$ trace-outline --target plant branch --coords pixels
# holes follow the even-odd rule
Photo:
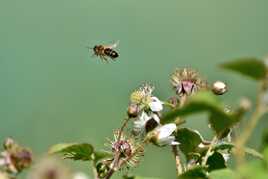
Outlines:
[[[107,175],[106,175],[105,179],[109,179],[117,169],[119,164],[120,156],[120,152],[117,152],[114,157],[114,159],[111,165],[110,170],[109,170]],[[129,122],[130,118],[128,117],[127,116],[124,120],[122,125],[120,129],[118,134],[117,141],[118,142],[120,141],[123,133],[124,128],[126,127],[128,122]]]
[[[245,148],[244,146],[248,140],[251,135],[257,124],[261,118],[261,116],[265,113],[265,109],[261,101],[263,97],[264,93],[263,86],[265,84],[261,83],[259,87],[259,88],[256,99],[256,107],[249,120],[247,124],[244,128],[242,133],[237,139],[235,143],[236,148],[235,150],[235,154],[238,167],[239,166],[241,166],[244,162],[244,154],[245,156],[244,148]]]
[[[176,168],[177,176],[178,176],[183,173],[183,166],[181,162],[180,156],[179,155],[178,150],[176,145],[173,145],[171,146],[172,150],[175,160]],[[179,106],[179,108],[183,107],[187,99],[187,95],[184,95],[180,97]],[[176,124],[182,121],[185,121],[180,118],[174,122],[176,123]]]
[[[212,140],[210,144],[209,143],[209,147],[207,151],[205,156],[204,157],[202,161],[202,166],[206,166],[207,161],[209,157],[211,154],[212,150],[214,146],[218,141],[218,139],[216,135]]]
[[[176,163],[176,167],[177,175],[178,176],[183,173],[183,169],[181,161],[179,155],[177,148],[177,146],[176,145],[172,145],[172,151],[174,155]]]

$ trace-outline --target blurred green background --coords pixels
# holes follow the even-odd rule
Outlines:
[[[169,81],[169,75],[177,67],[192,67],[198,69],[209,81],[224,80],[229,86],[229,92],[222,97],[226,103],[235,106],[239,97],[246,96],[254,99],[255,87],[254,82],[236,75],[225,72],[216,67],[219,63],[238,57],[251,56],[262,57],[268,54],[268,20],[268,0],[227,0],[223,1],[207,0],[198,1],[194,0],[173,0],[167,1],[147,0],[143,1],[125,0],[45,0],[1,0],[0,5],[0,115],[0,142],[7,136],[12,136],[21,143],[32,148],[37,155],[45,152],[53,144],[60,142],[89,142],[102,149],[106,137],[112,137],[112,130],[118,127],[124,116],[131,91],[145,81],[153,83],[156,88],[155,93],[163,100],[173,95]],[[146,155],[140,166],[134,171],[140,175],[161,177],[166,179],[175,178],[175,172],[174,161],[169,148],[161,148],[149,147],[149,151]],[[113,42],[120,39],[119,49],[120,57],[117,61],[106,64],[96,58],[92,58],[85,46]],[[189,119],[187,126],[201,130],[206,139],[210,139],[211,133],[207,126],[205,115],[198,115]],[[268,126],[267,121],[259,125],[249,145],[258,148],[262,130]],[[89,166],[81,164],[84,169]]]

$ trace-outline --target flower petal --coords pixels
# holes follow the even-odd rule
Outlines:
[[[171,135],[176,129],[176,125],[173,123],[169,124],[167,124],[162,126],[159,128],[158,129],[159,134],[158,132],[158,138],[160,139],[165,138]]]
[[[173,136],[169,136],[165,138],[163,138],[157,141],[158,145],[162,146],[167,145],[180,145],[178,144],[180,143],[175,141],[175,137]]]
[[[134,121],[133,130],[135,132],[139,133],[143,131],[144,129],[145,131],[145,127],[146,123],[150,118],[147,114],[146,112],[142,112],[142,113],[138,118],[138,119]]]
[[[163,102],[161,101],[156,97],[151,97],[152,101],[152,102],[149,103],[149,108],[150,106],[151,111],[155,112],[159,112],[159,111],[163,110]]]

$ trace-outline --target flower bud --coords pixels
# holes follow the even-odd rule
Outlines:
[[[11,148],[12,148],[12,147],[14,144],[14,140],[11,138],[6,138],[3,144],[4,149],[7,150]]]
[[[220,81],[217,81],[213,83],[212,88],[212,92],[217,95],[222,95],[227,92],[227,86],[224,82]]]
[[[129,117],[130,118],[134,118],[138,116],[139,112],[139,106],[136,104],[130,104],[128,107],[127,113]]]
[[[99,162],[96,167],[97,172],[99,177],[102,178],[104,178],[108,173],[110,169],[109,164],[110,166],[110,161],[101,161],[103,162]]]
[[[247,111],[251,109],[252,105],[250,100],[249,99],[244,97],[244,99],[243,97],[240,101],[239,107],[244,111]]]

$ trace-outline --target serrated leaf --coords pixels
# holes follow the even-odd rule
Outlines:
[[[260,80],[265,78],[266,74],[266,67],[263,61],[256,58],[241,58],[230,62],[224,63],[221,66],[222,68],[237,72],[245,76],[252,78],[256,80]]]
[[[209,176],[210,179],[236,179],[236,175],[235,174],[232,170],[228,169],[219,169],[221,170],[212,171]]]
[[[206,173],[206,169],[204,167],[198,166],[194,168],[187,171],[179,176],[178,179],[208,179],[208,177]]]
[[[221,153],[217,152],[215,152],[210,156],[208,157],[206,165],[208,166],[208,170],[209,172],[213,170],[221,169],[226,168],[226,163],[224,158]]]
[[[48,153],[51,154],[62,154],[65,159],[81,160],[84,161],[92,160],[92,155],[94,151],[94,149],[92,145],[85,143],[78,144],[74,143],[64,143],[60,144],[57,144],[53,146],[50,148]]]
[[[180,150],[184,153],[184,155],[188,158],[191,153],[195,152],[195,150],[202,141],[202,136],[196,131],[192,130],[188,128],[182,128],[178,129],[175,135],[176,139],[180,144],[179,146]]]

